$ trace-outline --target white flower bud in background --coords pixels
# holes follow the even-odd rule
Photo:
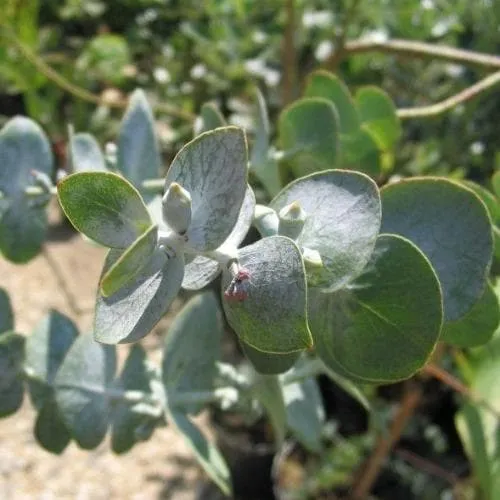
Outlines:
[[[178,183],[172,182],[163,197],[162,201],[163,217],[165,222],[177,233],[182,235],[186,232],[191,222],[191,198],[190,193],[186,190]]]
[[[302,231],[307,215],[298,201],[295,201],[290,204],[282,208],[279,213],[279,224],[278,233],[281,235],[286,236],[294,240],[298,238]]]

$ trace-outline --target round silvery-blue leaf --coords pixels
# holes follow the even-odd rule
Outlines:
[[[223,306],[229,323],[242,340],[259,351],[281,354],[304,350],[311,346],[312,341],[307,322],[307,291],[304,266],[300,252],[295,243],[287,237],[273,236],[261,240],[240,250],[239,255],[240,266],[248,273],[248,278],[243,285],[243,301],[234,296],[234,300],[223,293]],[[232,278],[227,271],[223,276],[222,285],[223,291],[231,290]]]
[[[245,195],[247,184],[247,146],[243,130],[236,127],[223,127],[202,134],[183,147],[174,159],[166,176],[165,190],[175,181],[190,193],[192,200],[192,214],[191,223],[187,232],[188,244],[193,250],[204,251],[214,250],[224,242],[235,226]]]
[[[71,172],[96,171],[107,171],[105,160],[100,147],[95,138],[90,133],[78,133],[71,137],[69,146],[70,150],[71,166]]]
[[[379,232],[381,215],[380,197],[376,184],[366,175],[356,172],[337,170],[321,172],[296,180],[283,189],[271,203],[271,207],[278,212],[284,207],[297,200],[307,215],[302,232],[297,240],[298,246],[319,252],[323,265],[320,277],[308,273],[308,282],[329,290],[339,289],[358,275],[367,263],[372,253]]]
[[[135,342],[149,333],[167,311],[180,289],[183,277],[184,267],[183,255],[179,255],[168,258],[164,252],[158,249],[153,254],[134,279],[130,281],[111,296],[105,298],[101,293],[97,294],[94,327],[95,339],[100,342],[110,344]],[[103,270],[103,276],[120,257],[122,253],[113,249],[108,253]]]

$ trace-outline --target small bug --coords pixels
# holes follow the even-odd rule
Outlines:
[[[240,268],[232,280],[227,288],[224,292],[224,296],[228,301],[233,302],[241,302],[245,300],[248,296],[248,283],[250,280],[250,272],[244,268]]]

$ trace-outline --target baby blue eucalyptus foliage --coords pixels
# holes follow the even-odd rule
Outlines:
[[[0,133],[0,249],[5,258],[22,263],[37,254],[44,240],[47,223],[45,206],[54,193],[72,225],[87,238],[108,248],[97,292],[93,334],[80,334],[69,319],[53,310],[26,339],[15,331],[9,297],[0,289],[0,416],[7,416],[18,410],[26,390],[38,412],[34,433],[42,447],[60,454],[72,440],[84,449],[93,449],[110,432],[113,451],[123,454],[161,425],[173,425],[185,436],[200,464],[225,493],[231,494],[230,475],[223,457],[189,418],[210,403],[252,415],[268,412],[278,445],[289,431],[309,450],[320,450],[324,411],[314,375],[324,372],[368,407],[356,383],[386,383],[408,378],[425,365],[440,339],[463,346],[488,342],[498,323],[499,311],[488,281],[494,246],[491,216],[499,201],[491,194],[488,209],[475,187],[440,178],[414,178],[377,187],[383,169],[390,169],[391,153],[401,129],[390,98],[377,89],[366,88],[353,97],[335,76],[320,72],[311,77],[305,96],[284,110],[278,121],[278,142],[272,144],[264,98],[257,92],[255,127],[251,132],[227,124],[214,105],[205,105],[195,127],[195,137],[176,154],[164,179],[158,179],[162,164],[151,110],[142,91],[134,92],[121,126],[114,158],[104,155],[94,137],[83,132],[69,135],[70,172],[55,187],[52,157],[45,133],[28,118],[13,118]],[[176,317],[166,337],[161,367],[151,364],[139,342],[167,312],[181,289],[197,292]],[[235,332],[253,370],[242,370],[221,362],[220,342],[226,323]],[[134,343],[122,371],[117,371],[115,343]],[[272,197],[268,205],[258,205],[248,176]],[[247,245],[242,244],[252,224],[262,237]],[[298,177],[282,187],[281,172]]]

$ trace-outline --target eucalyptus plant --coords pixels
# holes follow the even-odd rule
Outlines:
[[[425,365],[440,340],[469,346],[487,342],[497,325],[499,314],[488,280],[494,247],[491,214],[475,187],[436,177],[406,179],[379,187],[376,182],[391,170],[392,151],[401,130],[391,99],[380,90],[368,86],[353,97],[335,76],[322,72],[312,75],[303,97],[284,110],[279,118],[276,143],[272,144],[264,99],[258,93],[255,128],[249,132],[227,124],[212,105],[204,106],[194,138],[176,154],[164,179],[151,109],[142,91],[134,92],[119,133],[115,159],[104,156],[95,138],[85,133],[71,134],[69,142],[70,173],[53,186],[52,158],[47,138],[37,124],[26,118],[13,118],[0,133],[0,248],[4,256],[21,263],[36,254],[44,240],[46,225],[45,205],[54,193],[71,224],[85,237],[109,249],[98,285],[93,335],[79,334],[72,321],[53,310],[26,340],[15,331],[7,294],[0,295],[0,415],[8,415],[20,408],[25,381],[38,414],[34,432],[43,447],[59,454],[72,439],[88,450],[98,445],[111,427],[112,448],[120,454],[150,436],[156,425],[172,424],[186,437],[203,467],[224,492],[230,493],[230,476],[223,458],[189,418],[210,403],[255,416],[262,408],[269,414],[278,444],[289,430],[307,449],[320,450],[324,412],[314,375],[325,373],[366,404],[355,383],[389,383],[410,377]],[[135,343],[121,372],[117,374],[115,344],[137,342],[150,332],[166,313],[182,288],[196,292],[167,331],[162,366],[151,366],[140,343]],[[225,324],[234,331],[253,370],[243,370],[221,362],[220,344]],[[252,186],[259,184],[271,198],[268,204],[257,204]],[[261,237],[247,238],[252,224]],[[282,187],[284,177],[296,179]]]

